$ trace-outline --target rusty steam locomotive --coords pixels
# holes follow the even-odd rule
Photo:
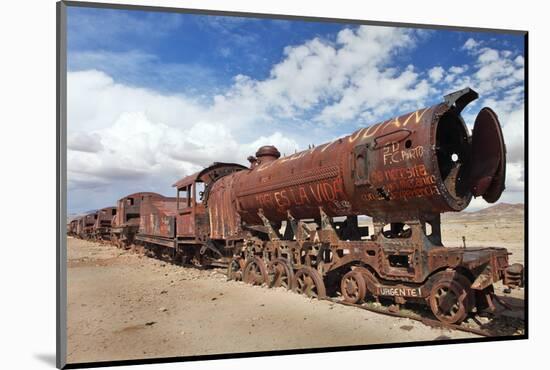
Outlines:
[[[109,240],[120,246],[141,245],[159,256],[165,255],[178,262],[227,267],[228,277],[259,285],[284,286],[311,297],[321,297],[339,292],[345,301],[352,303],[367,299],[387,299],[399,304],[410,302],[427,303],[438,320],[447,323],[460,323],[472,311],[493,307],[493,284],[499,280],[509,287],[523,286],[523,265],[509,263],[507,249],[494,247],[476,248],[447,248],[441,242],[440,213],[465,209],[473,197],[481,196],[489,203],[497,201],[504,189],[506,162],[505,144],[496,114],[489,108],[483,108],[477,116],[471,137],[461,115],[462,109],[479,95],[473,90],[465,89],[445,96],[444,102],[358,130],[350,135],[283,158],[274,146],[260,147],[255,156],[249,157],[250,167],[229,163],[216,163],[175,183],[176,197],[171,198],[148,192],[132,194],[119,200],[116,207],[109,207],[71,222],[68,226],[70,234]],[[374,231],[358,224],[361,215],[372,216]]]

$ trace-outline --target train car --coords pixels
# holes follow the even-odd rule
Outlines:
[[[76,219],[72,219],[67,225],[67,234],[71,236],[73,236],[77,235],[77,229],[78,219],[74,218]]]
[[[83,228],[83,217],[81,216],[76,219],[75,232],[75,236],[81,238],[81,236]]]
[[[203,201],[205,193],[211,184],[226,175],[247,168],[239,164],[218,162],[200,171],[185,177],[178,181],[173,185],[176,189],[176,197],[167,197],[154,193],[136,193],[121,199],[118,203],[117,217],[113,223],[113,240],[120,245],[129,246],[133,244],[142,246],[156,257],[170,260],[175,262],[200,266],[220,266],[227,267],[232,257],[232,252],[226,249],[224,244],[211,239],[208,215]],[[130,216],[123,217],[124,212]]]
[[[140,209],[142,200],[146,198],[162,199],[164,196],[160,194],[151,192],[138,192],[126,196],[117,201],[116,212],[111,223],[111,241],[117,246],[123,248],[127,248],[131,246],[134,241],[134,238],[139,229],[140,223]]]
[[[203,241],[234,252],[228,271],[228,276],[254,284],[284,285],[309,296],[322,297],[330,290],[338,290],[347,302],[355,303],[368,297],[387,299],[398,305],[408,302],[427,303],[436,317],[446,323],[460,323],[474,307],[481,309],[493,307],[493,283],[500,281],[511,288],[523,285],[523,267],[518,264],[510,265],[506,248],[446,248],[441,241],[440,213],[465,209],[473,197],[481,196],[488,202],[496,202],[504,189],[506,160],[504,142],[497,116],[490,108],[484,108],[478,113],[471,136],[461,115],[462,109],[478,96],[474,90],[466,89],[445,96],[444,102],[358,130],[350,135],[283,158],[274,146],[262,146],[253,157],[249,157],[250,167],[223,176],[206,188],[205,195],[194,219],[200,224],[208,222],[210,239]],[[370,236],[358,223],[358,216],[372,216],[374,230]],[[202,218],[203,206],[207,209],[207,218]],[[181,230],[191,225],[182,220]]]
[[[95,222],[97,218],[96,212],[92,212],[83,216],[78,219],[77,228],[77,236],[82,239],[91,239],[93,236],[93,231]]]
[[[175,260],[176,248],[175,249],[176,211],[177,199],[174,197],[160,197],[147,195],[142,198],[140,205],[140,218],[139,227],[134,239],[135,243],[144,246],[152,252],[158,257],[164,256]]]
[[[92,233],[92,238],[99,241],[110,240],[111,232],[111,226],[113,218],[116,216],[116,207],[106,207],[97,211]]]

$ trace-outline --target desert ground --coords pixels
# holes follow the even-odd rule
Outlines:
[[[430,327],[413,320],[391,317],[325,301],[312,300],[283,289],[269,289],[227,280],[223,270],[219,269],[200,270],[195,268],[178,266],[110,246],[68,237],[68,363],[180,356],[342,346],[465,338],[476,338],[475,334]],[[500,219],[493,214],[460,219],[456,216],[444,218],[443,234],[446,245],[462,245],[462,235],[466,236],[466,246],[492,245],[511,248],[511,262],[523,262],[523,217],[513,220],[506,216]],[[523,290],[505,294],[501,287],[497,287],[498,294],[522,299]]]

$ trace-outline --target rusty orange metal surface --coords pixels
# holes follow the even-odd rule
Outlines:
[[[92,233],[93,238],[100,240],[109,239],[110,237],[112,221],[116,214],[116,207],[106,207],[97,211],[95,215],[95,222],[93,226]]]
[[[142,200],[146,197],[163,198],[163,195],[157,193],[149,192],[138,192],[126,196],[117,201],[117,206],[114,224],[113,223],[113,227],[121,227],[128,222],[133,219],[139,219],[140,213],[140,205]]]
[[[246,169],[243,165],[231,163],[215,162],[214,164],[198,172],[188,176],[178,181],[173,185],[177,191],[178,203],[177,207],[178,213],[176,221],[177,236],[184,242],[203,242],[208,239],[224,239],[235,233],[239,216],[232,210],[224,214],[228,217],[222,219],[211,214],[221,215],[217,211],[223,212],[230,204],[234,195],[212,190],[219,189],[219,184],[223,184],[226,178],[230,178],[230,174]],[[226,232],[228,227],[233,231]],[[207,201],[209,209],[207,213]],[[225,203],[221,206],[220,201]],[[211,198],[210,194],[214,194]]]
[[[240,216],[235,207],[235,201],[234,186],[235,176],[225,176],[213,184],[208,201],[209,223],[211,238],[224,240],[231,239],[241,234],[242,229]]]
[[[148,236],[157,236],[165,238],[175,238],[175,221],[177,212],[176,208],[177,200],[175,197],[166,197],[160,198],[147,196],[141,201],[140,210],[140,220],[139,233]]]
[[[77,233],[78,219],[76,218],[77,219],[73,219],[68,223],[67,228],[67,233],[72,236],[76,235]]]

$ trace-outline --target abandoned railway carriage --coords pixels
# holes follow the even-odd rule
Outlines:
[[[77,227],[77,234],[80,238],[87,239],[91,239],[93,234],[94,225],[97,218],[97,213],[93,212],[80,217]]]
[[[504,189],[506,154],[502,133],[496,114],[489,108],[483,108],[477,116],[471,137],[461,116],[462,109],[478,96],[474,90],[465,89],[446,96],[444,102],[358,130],[351,135],[283,158],[274,146],[262,146],[250,160],[250,167],[228,163],[217,163],[175,183],[176,198],[168,198],[155,193],[136,193],[119,200],[111,231],[114,243],[129,245],[135,242],[189,264],[228,266],[228,278],[241,279],[249,283],[288,287],[309,296],[320,297],[339,291],[347,302],[353,303],[366,299],[388,299],[397,304],[408,302],[426,302],[439,320],[448,323],[460,323],[472,309],[493,309],[493,283],[501,280],[509,287],[523,286],[523,265],[509,265],[507,249],[501,248],[446,248],[441,241],[440,213],[450,211],[461,211],[467,207],[473,196],[481,196],[490,203],[497,201]],[[359,218],[364,215],[372,217],[374,230],[359,225]]]
[[[146,195],[141,198],[140,211],[139,227],[135,236],[136,243],[153,246],[161,246],[168,247],[169,256],[173,257],[175,253],[175,235],[176,197],[159,197],[155,195]],[[160,255],[163,251],[163,248],[154,248],[153,251]]]
[[[68,235],[75,236],[77,235],[77,229],[78,219],[76,218],[74,219],[72,219],[67,225],[67,231]]]
[[[141,203],[146,199],[161,199],[165,198],[163,195],[151,192],[140,192],[125,196],[125,197],[117,201],[116,212],[112,219],[110,233],[111,231],[111,239],[115,245],[122,246],[129,246],[134,242],[134,238],[138,231],[139,230],[141,218],[140,219]]]
[[[108,207],[101,209],[96,212],[96,217],[92,232],[92,238],[96,240],[110,240],[111,228],[112,219],[116,214],[116,207]]]

